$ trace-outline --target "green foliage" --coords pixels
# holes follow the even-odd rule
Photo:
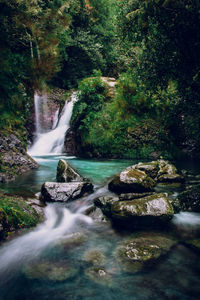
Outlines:
[[[13,197],[2,194],[0,194],[0,223],[3,227],[3,237],[4,237],[11,231],[22,228],[28,228],[34,226],[38,223],[39,219],[39,215],[37,213],[24,199],[17,197]],[[0,233],[0,238],[2,238],[2,233]]]

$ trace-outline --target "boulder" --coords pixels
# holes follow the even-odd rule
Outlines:
[[[158,160],[159,167],[159,171],[157,177],[157,182],[162,183],[180,183],[184,182],[184,177],[181,175],[177,173],[177,171],[176,167],[172,164],[171,164],[167,161],[160,159],[162,160]]]
[[[162,193],[160,194],[155,194],[131,201],[120,201],[116,202],[111,205],[111,217],[115,222],[119,221],[127,223],[127,225],[131,225],[143,227],[144,226],[149,226],[152,224],[162,223],[169,220],[173,217],[174,213],[172,206],[169,202],[166,194]]]
[[[102,212],[107,216],[110,217],[111,215],[111,208],[112,204],[116,203],[114,202],[119,202],[119,197],[107,196],[104,196],[94,199],[94,203],[97,207],[101,208]]]
[[[159,165],[158,161],[154,161],[146,163],[141,163],[141,162],[136,165],[135,164],[135,169],[137,169],[141,171],[143,171],[150,177],[154,179],[157,177],[159,170]]]
[[[152,190],[155,185],[155,181],[151,178],[143,171],[141,171],[135,168],[135,165],[127,168],[118,175],[117,174],[111,182],[110,182],[108,186],[110,190],[119,194],[124,193],[138,193],[152,191]]]
[[[177,199],[179,203],[180,209],[184,211],[199,212],[200,212],[200,184],[198,185],[192,186],[184,192],[180,193]]]
[[[42,185],[41,192],[41,193],[43,201],[48,202],[52,202],[56,201],[61,202],[65,202],[76,199],[83,196],[85,193],[92,192],[93,190],[93,186],[91,183],[87,182],[76,182],[62,183],[50,182],[46,182]]]
[[[84,179],[81,175],[77,173],[77,171],[70,166],[71,165],[64,160],[62,159],[60,160],[59,160],[57,168],[57,177],[56,175],[57,182],[83,182],[84,180]]]
[[[120,245],[116,248],[114,256],[119,263],[123,270],[126,272],[134,273],[139,271],[147,265],[156,260],[169,251],[176,241],[164,235],[158,234],[152,234],[148,233],[148,234],[142,236],[130,238],[126,240]]]

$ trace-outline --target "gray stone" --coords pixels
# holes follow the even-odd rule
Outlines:
[[[84,178],[79,174],[78,174],[76,170],[72,168],[69,163],[61,159],[62,160],[59,160],[57,168],[57,177],[56,175],[57,182],[83,182],[84,180]]]
[[[41,190],[42,198],[44,201],[48,202],[52,202],[56,201],[61,202],[65,202],[76,199],[83,196],[85,193],[92,192],[93,190],[93,186],[91,183],[85,182],[77,182],[63,183],[49,182],[45,182],[42,186]]]

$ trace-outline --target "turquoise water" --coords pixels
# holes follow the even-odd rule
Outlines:
[[[190,300],[199,298],[200,288],[200,265],[199,254],[185,246],[184,241],[190,237],[198,235],[199,227],[180,228],[179,230],[172,225],[164,234],[176,239],[176,243],[169,253],[136,274],[123,269],[116,257],[116,249],[123,241],[138,233],[134,231],[128,232],[116,230],[110,223],[87,222],[77,219],[68,229],[64,237],[54,235],[52,242],[39,250],[34,244],[29,244],[30,249],[26,250],[29,239],[15,239],[9,243],[5,243],[3,250],[0,254],[7,259],[10,249],[18,249],[13,263],[7,263],[7,267],[2,274],[0,265],[0,300],[87,300],[91,299],[96,300],[136,300],[173,299]],[[63,157],[84,176],[88,177],[93,181],[97,194],[99,188],[104,193],[108,193],[106,187],[110,177],[137,161],[117,160],[84,160]],[[1,185],[0,189],[29,196],[39,191],[42,183],[46,181],[55,181],[57,163],[60,156],[53,156],[49,157],[38,157],[39,168],[20,177],[13,183]],[[57,214],[57,223],[54,227],[58,226],[62,220],[63,207],[77,212],[87,202],[91,202],[91,196],[66,204],[51,204]],[[154,235],[161,232],[140,232],[140,235]],[[97,276],[96,271],[106,272],[106,276]],[[95,259],[88,258],[91,252],[96,253]]]

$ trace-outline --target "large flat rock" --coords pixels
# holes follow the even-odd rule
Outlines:
[[[91,183],[87,182],[75,182],[63,183],[49,182],[45,182],[42,186],[41,190],[42,198],[45,202],[65,202],[76,199],[82,197],[85,193],[94,191],[93,190],[93,186]]]

